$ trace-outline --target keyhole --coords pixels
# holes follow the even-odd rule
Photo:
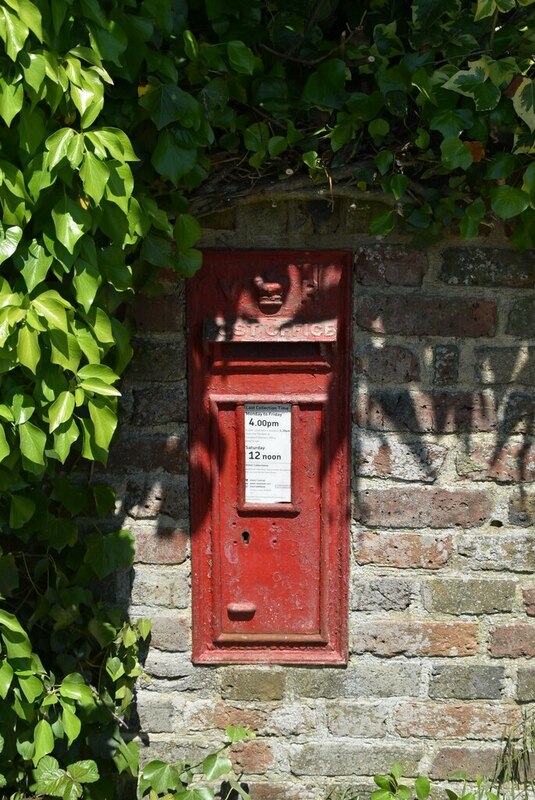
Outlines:
[[[241,535],[242,535],[243,544],[248,545],[250,541],[250,535],[249,531],[243,531]]]

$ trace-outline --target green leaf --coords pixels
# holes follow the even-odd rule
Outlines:
[[[113,436],[117,426],[117,415],[112,408],[109,407],[109,402],[100,397],[88,400],[88,408],[91,419],[93,423],[95,443],[104,450],[108,451]]]
[[[75,403],[73,394],[69,391],[65,391],[61,393],[51,405],[48,410],[49,422],[49,429],[50,433],[57,429],[60,424],[67,422],[71,418],[74,411]]]
[[[374,141],[375,142],[381,141],[390,131],[390,126],[388,122],[382,118],[378,118],[371,120],[368,126],[368,130]]]
[[[54,737],[51,726],[46,720],[42,719],[37,724],[34,731],[34,735],[35,753],[33,757],[33,762],[36,766],[42,758],[52,752],[54,745]]]
[[[468,109],[443,109],[434,114],[429,124],[430,130],[438,130],[445,138],[455,136],[473,125],[474,120],[474,116],[472,111]]]
[[[394,211],[388,211],[384,213],[376,216],[370,221],[370,234],[377,236],[382,236],[386,235],[392,231],[394,226]]]
[[[77,739],[80,734],[82,725],[81,721],[77,716],[74,710],[70,709],[68,706],[64,705],[62,715],[62,722],[63,728],[67,737],[68,744],[69,746]]]
[[[51,362],[73,372],[77,371],[82,354],[81,348],[76,337],[70,333],[66,333],[61,330],[55,329],[49,330],[49,340],[51,348],[51,353],[50,358]]]
[[[0,115],[8,127],[10,126],[12,121],[22,109],[24,98],[24,92],[22,82],[16,83],[6,81],[4,78],[0,77]]]
[[[10,453],[10,449],[9,444],[7,440],[4,428],[2,424],[0,424],[0,462],[4,460]]]
[[[85,139],[93,144],[97,157],[104,158],[107,151],[111,157],[121,162],[139,160],[135,154],[130,141],[124,131],[118,128],[104,127],[99,130],[95,130],[85,133]]]
[[[79,385],[84,391],[103,396],[120,396],[121,394],[119,390],[98,378],[91,378],[86,380],[81,381]]]
[[[96,379],[107,384],[112,384],[119,380],[119,376],[109,367],[107,365],[99,364],[89,364],[80,369],[77,374],[80,380],[85,380]]]
[[[381,175],[386,174],[393,162],[394,158],[393,153],[389,150],[382,150],[374,156],[374,160],[378,168]]]
[[[477,5],[475,17],[474,16],[475,21],[478,21],[493,14],[496,8],[496,0],[477,0]]]
[[[106,163],[96,156],[91,151],[87,151],[84,157],[82,166],[79,173],[83,183],[85,193],[94,200],[98,206],[103,196],[110,173],[109,168]]]
[[[86,538],[86,553],[83,562],[88,565],[99,579],[106,577],[118,568],[130,565],[134,552],[134,545],[131,533],[125,530],[121,530],[104,535],[98,532],[89,534]]]
[[[247,75],[252,75],[254,71],[255,63],[254,53],[241,41],[231,41],[227,43],[227,55],[230,64],[234,71],[240,74]]]
[[[443,88],[451,90],[472,98],[478,111],[486,111],[494,109],[500,100],[501,94],[500,89],[490,81],[484,68],[478,65],[474,65],[467,70],[460,70],[456,73],[447,81],[443,84]]]
[[[459,168],[464,169],[468,169],[471,165],[473,161],[471,152],[459,138],[455,136],[451,136],[444,139],[441,145],[442,162],[447,169],[452,170]]]
[[[93,783],[99,780],[99,774],[96,762],[92,760],[85,760],[81,761],[78,761],[68,766],[68,773],[75,781],[81,784],[84,783]]]
[[[7,4],[13,8],[22,22],[33,32],[40,42],[42,42],[43,38],[41,14],[36,5],[28,0],[7,0]]]
[[[201,237],[202,232],[201,227],[197,220],[189,214],[178,214],[174,228],[174,232],[177,246],[180,251],[186,250],[194,245]]]
[[[415,787],[416,793],[418,800],[425,800],[429,796],[431,787],[430,782],[428,778],[424,776],[418,776],[415,781]]]
[[[52,264],[53,259],[46,251],[44,247],[33,240],[28,249],[28,255],[20,258],[16,256],[15,263],[22,273],[28,292],[32,292],[34,288],[46,278],[49,269]]]
[[[12,61],[16,61],[18,54],[23,48],[29,33],[29,29],[20,19],[5,8],[0,7],[0,19],[3,14],[4,20],[4,24],[0,24],[0,34],[5,42],[7,54]]]
[[[24,695],[29,703],[34,704],[36,699],[42,695],[44,691],[44,686],[41,679],[34,675],[24,675],[19,672],[17,676],[20,687]]]
[[[76,135],[72,128],[61,128],[45,140],[45,147],[48,152],[47,165],[49,169],[53,169],[63,158],[67,156],[68,147],[72,140]]]
[[[512,98],[514,108],[517,114],[528,126],[531,132],[535,130],[535,82],[527,77],[523,77],[516,91]]]
[[[502,219],[509,219],[523,212],[529,205],[529,195],[522,190],[506,185],[493,188],[490,193],[491,205],[494,212]]]
[[[59,688],[60,696],[66,698],[74,700],[84,705],[92,705],[94,701],[93,693],[91,689],[85,682],[82,676],[78,673],[71,673],[64,678]]]
[[[180,274],[186,277],[191,277],[201,268],[203,259],[201,251],[193,248],[190,249],[183,252],[178,252],[173,265],[174,269]]]
[[[478,235],[480,223],[484,216],[486,211],[485,204],[482,198],[478,198],[466,208],[460,223],[461,232],[464,238],[470,238]]]
[[[413,21],[418,27],[422,27],[432,25],[443,13],[451,8],[451,4],[450,0],[413,0],[412,5],[412,13]]]
[[[55,290],[47,290],[31,300],[31,307],[35,309],[38,315],[46,320],[50,328],[55,328],[66,333],[68,330],[68,325],[66,311],[67,304]]]
[[[77,440],[81,434],[73,418],[71,420],[58,426],[54,434],[54,444],[53,451],[48,451],[51,456],[55,455],[61,463],[65,463],[72,446]]]
[[[197,149],[181,147],[177,144],[172,132],[168,130],[163,130],[160,134],[155,148],[151,158],[151,162],[157,171],[162,177],[171,181],[176,185],[181,178],[191,172],[197,162]]]
[[[20,446],[24,467],[32,472],[42,472],[41,468],[45,466],[44,451],[46,443],[46,433],[30,422],[26,422],[18,426],[20,441]]]
[[[77,203],[69,197],[64,197],[54,206],[51,212],[57,238],[66,249],[72,254],[76,244],[83,235],[89,230],[91,222],[90,215]]]
[[[7,660],[0,660],[0,698],[5,699],[10,688],[12,681],[14,673],[13,669],[10,664]]]
[[[38,332],[26,325],[22,325],[19,329],[18,335],[17,352],[17,356],[20,363],[34,373],[41,358],[41,352],[39,344],[39,339]]]
[[[36,510],[36,505],[32,499],[23,495],[13,494],[11,498],[9,518],[9,524],[12,529],[18,529],[24,526],[33,516]]]
[[[144,795],[147,789],[152,789],[160,795],[169,791],[175,791],[182,788],[183,785],[180,779],[180,772],[176,767],[160,760],[152,760],[144,768],[140,780],[139,786],[141,795]]]
[[[216,780],[232,770],[232,762],[227,758],[218,753],[212,753],[203,760],[202,765],[203,772],[205,779],[211,781]]]
[[[0,594],[5,598],[12,597],[20,585],[18,568],[15,559],[13,555],[0,556]]]
[[[0,224],[0,264],[2,263],[14,254],[22,237],[22,229],[17,226],[6,228]]]
[[[152,88],[140,98],[139,103],[150,115],[158,130],[174,122],[180,121],[181,125],[186,128],[198,129],[201,123],[201,107],[194,97],[174,84],[160,84],[159,86]]]
[[[346,99],[347,95],[345,88],[346,75],[346,65],[344,61],[335,58],[324,62],[309,77],[304,87],[303,98],[305,102],[323,108],[341,109]]]

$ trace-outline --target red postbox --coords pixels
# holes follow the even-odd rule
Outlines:
[[[206,251],[202,269],[188,284],[190,471],[193,589],[193,660],[197,663],[296,663],[343,664],[347,657],[347,618],[349,439],[349,372],[351,255],[344,251]]]

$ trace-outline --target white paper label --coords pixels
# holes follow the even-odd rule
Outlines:
[[[245,437],[245,503],[271,504],[291,502],[291,404],[244,404]]]

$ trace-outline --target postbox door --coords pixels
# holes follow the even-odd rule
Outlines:
[[[324,439],[325,398],[312,398],[299,402],[279,403],[280,395],[260,403],[226,403],[219,411],[215,435],[220,437],[219,455],[221,463],[215,501],[218,517],[215,522],[218,529],[216,563],[220,570],[215,582],[217,594],[214,620],[216,641],[243,643],[278,641],[283,637],[304,642],[326,642],[323,619],[326,609],[324,570],[328,562],[321,548],[326,539],[323,521],[327,503],[321,463]],[[252,445],[246,445],[246,435],[255,422],[262,423],[259,438],[250,438]],[[256,483],[251,503],[246,500],[247,483]],[[277,503],[277,478],[281,481],[284,503]],[[259,409],[260,417],[247,412],[248,408]],[[284,422],[278,423],[277,412],[283,410]],[[281,461],[290,450],[290,464]]]
[[[197,662],[345,663],[347,655],[348,488],[350,255],[346,253],[304,252],[211,252],[206,253],[204,267],[191,283],[188,296],[192,547],[193,577],[193,659]]]

